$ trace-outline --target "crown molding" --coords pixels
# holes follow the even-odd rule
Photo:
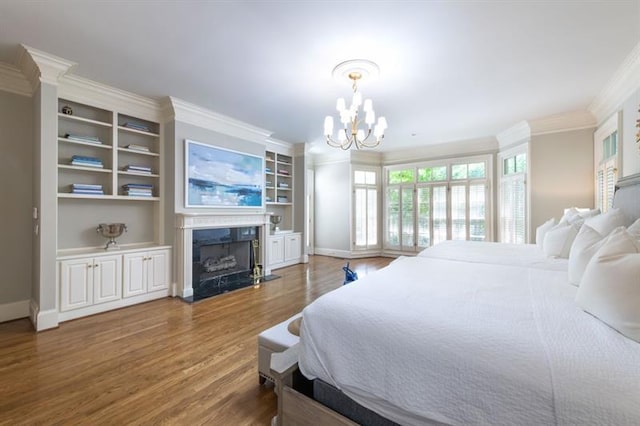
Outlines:
[[[17,63],[18,67],[30,84],[33,91],[37,89],[42,82],[53,85],[58,85],[59,78],[72,69],[78,64],[30,47],[25,45],[21,45],[21,50],[19,54]]]
[[[33,91],[29,82],[18,68],[9,64],[0,62],[0,91],[5,91],[24,96],[32,96]]]
[[[272,137],[268,137],[264,142],[267,149],[291,156],[294,145],[291,143],[277,139]]]
[[[334,150],[336,151],[325,152],[313,154],[313,162],[314,166],[323,165],[337,164],[346,163],[350,163],[350,154],[348,151],[338,150]]]
[[[575,111],[567,113],[554,115],[533,120],[529,120],[528,123],[530,129],[531,135],[538,135],[591,128],[595,128],[597,125],[596,117],[589,111],[585,110],[583,111]]]
[[[454,157],[468,156],[493,152],[497,151],[498,147],[498,143],[495,137],[487,137],[481,138],[428,145],[420,147],[387,152],[382,152],[382,161],[384,165],[390,165],[443,158]]]
[[[163,117],[163,106],[160,100],[149,98],[109,86],[87,79],[77,76],[68,74],[61,77],[59,81],[58,96],[65,99],[108,109],[112,109],[122,113],[132,115],[140,118],[158,122],[162,121]]]
[[[169,97],[165,104],[165,119],[178,121],[200,127],[220,133],[263,144],[264,145],[272,132],[243,122],[174,97]]]
[[[527,121],[522,121],[505,130],[501,132],[496,135],[500,149],[522,142],[526,142],[530,139],[531,135],[531,129]]]
[[[640,41],[633,49],[601,91],[595,98],[587,109],[596,117],[598,124],[603,122],[621,106],[628,96],[640,87]]]
[[[351,163],[364,164],[371,165],[380,166],[382,162],[383,156],[382,152],[376,151],[350,150]]]

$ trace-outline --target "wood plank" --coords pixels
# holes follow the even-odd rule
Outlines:
[[[292,266],[274,271],[281,279],[189,304],[178,299],[168,298],[62,323],[58,329],[35,333],[29,321],[25,319],[0,324],[0,425],[31,424],[185,424],[268,425],[276,412],[277,402],[272,386],[257,386],[257,336],[261,331],[285,320],[321,295],[342,285],[344,259],[312,255],[309,264]],[[351,259],[351,266],[362,276],[387,265],[391,258]]]

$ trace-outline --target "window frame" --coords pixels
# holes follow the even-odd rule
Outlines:
[[[381,215],[380,211],[381,207],[381,171],[379,167],[360,165],[352,165],[350,174],[351,180],[351,197],[352,215],[350,223],[351,225],[351,246],[353,251],[381,250],[382,245],[382,239],[380,222],[381,220]],[[376,223],[376,232],[377,240],[376,244],[369,244],[368,239],[368,220],[366,226],[367,244],[363,245],[358,245],[356,236],[357,228],[356,224],[357,218],[356,189],[367,189],[365,190],[375,189],[376,193],[376,203],[375,207]],[[357,184],[355,178],[356,172],[373,172],[375,175],[375,184]]]
[[[524,239],[523,243],[530,243],[530,232],[529,228],[530,220],[530,194],[528,188],[528,184],[530,176],[530,167],[531,157],[529,147],[529,143],[524,143],[498,153],[498,164],[500,164],[500,169],[497,174],[498,179],[497,204],[497,214],[496,218],[497,226],[497,237],[499,242],[504,242],[502,218],[503,196],[503,187],[506,182],[510,181],[523,180],[525,198],[524,219]],[[516,172],[516,157],[522,154],[526,154],[526,166],[524,172]],[[510,158],[514,158],[514,173],[505,173],[504,165],[506,160]]]
[[[610,206],[608,201],[613,199],[613,194],[609,193],[608,188],[615,188],[618,178],[620,166],[622,162],[620,113],[618,112],[609,117],[594,133],[594,204],[596,208],[600,208],[603,213],[607,211]],[[604,147],[604,141],[616,132],[616,153],[605,158]],[[598,177],[601,172],[604,178],[603,183],[604,190],[601,195],[599,188],[599,179]],[[607,174],[609,170],[613,170],[613,182],[608,183]]]

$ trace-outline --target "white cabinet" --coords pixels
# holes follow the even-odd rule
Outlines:
[[[66,311],[120,299],[122,284],[122,258],[118,255],[101,257],[73,259],[60,262],[60,296],[60,311]]]
[[[157,250],[155,251],[133,253],[124,255],[124,285],[123,296],[124,298],[156,291],[168,289],[169,275],[169,250]]]
[[[284,252],[284,262],[293,261],[298,262],[301,256],[301,233],[293,233],[291,234],[286,234],[284,240],[285,249]]]
[[[283,233],[279,234],[269,235],[267,238],[268,242],[267,247],[267,265],[273,269],[292,265],[300,262],[301,254],[301,233]]]
[[[116,254],[112,252],[89,253],[63,256],[58,259],[59,275],[59,319],[63,321],[168,296],[171,276],[170,267],[171,252],[168,246],[154,247],[144,249],[128,249]]]

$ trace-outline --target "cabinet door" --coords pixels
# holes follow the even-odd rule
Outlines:
[[[60,311],[66,311],[85,307],[91,305],[93,300],[93,258],[79,259],[64,261],[60,262]]]
[[[285,247],[284,260],[288,261],[300,258],[301,254],[301,235],[296,233],[297,234],[290,234],[285,237]]]
[[[147,291],[147,267],[148,263],[147,259],[148,253],[132,253],[124,255],[123,291],[123,297],[129,297],[146,293]]]
[[[169,286],[170,273],[169,266],[169,250],[160,250],[158,251],[152,251],[148,253],[147,260],[147,288],[148,292],[167,289]]]
[[[271,265],[279,264],[284,262],[284,237],[280,236],[274,237],[269,237],[268,241],[268,264]]]
[[[93,264],[93,302],[97,304],[105,302],[117,300],[121,298],[122,280],[122,257],[118,255],[95,258]]]

